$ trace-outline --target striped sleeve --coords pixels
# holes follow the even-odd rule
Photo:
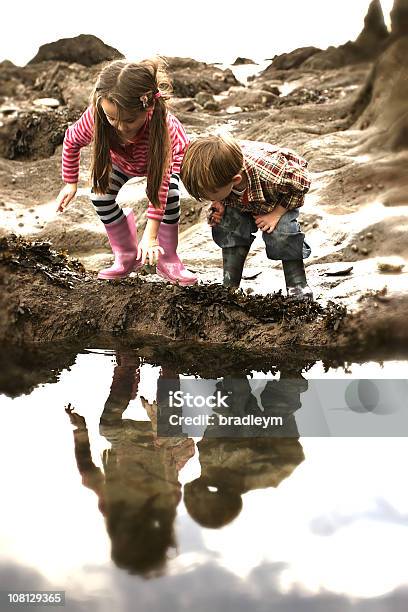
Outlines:
[[[147,214],[147,218],[158,220],[162,219],[166,205],[169,188],[170,178],[171,174],[180,174],[181,165],[189,139],[184,128],[178,119],[173,115],[169,113],[168,116],[168,126],[170,138],[171,154],[171,163],[170,170],[165,176],[159,191],[159,200],[161,204],[161,209],[154,208],[153,204],[149,203]]]
[[[90,106],[76,122],[66,130],[63,144],[62,157],[62,176],[65,183],[77,183],[78,181],[80,158],[80,149],[90,143],[93,137],[94,125],[93,108]]]

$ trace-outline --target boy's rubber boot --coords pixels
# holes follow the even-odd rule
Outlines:
[[[156,270],[157,274],[167,281],[184,286],[193,285],[199,281],[193,273],[186,269],[176,252],[178,244],[178,223],[172,224],[168,224],[162,222],[159,229],[158,236],[159,245],[164,249],[164,255],[159,254]]]
[[[115,258],[113,265],[109,268],[101,270],[98,274],[98,279],[114,279],[126,277],[138,267],[137,256],[137,233],[133,210],[131,209],[123,209],[125,217],[121,221],[115,224],[108,224],[104,226]]]
[[[282,263],[284,272],[287,291],[287,296],[293,300],[297,301],[308,300],[313,300],[313,293],[311,289],[307,284],[304,263],[302,259],[296,260],[283,260]]]
[[[232,247],[222,248],[223,264],[223,285],[227,287],[238,288],[241,281],[245,261],[249,251],[249,247],[245,246],[236,246]]]

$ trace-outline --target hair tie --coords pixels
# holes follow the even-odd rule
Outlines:
[[[157,99],[161,97],[162,95],[160,91],[157,91],[154,95],[154,99]]]

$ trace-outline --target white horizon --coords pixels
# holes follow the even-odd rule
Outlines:
[[[2,8],[3,22],[9,26],[3,31],[0,52],[0,61],[9,60],[18,65],[23,66],[34,57],[41,45],[81,34],[93,34],[122,53],[128,58],[138,60],[158,53],[167,56],[189,57],[206,62],[232,63],[237,56],[244,56],[258,62],[299,47],[313,45],[324,49],[332,45],[336,46],[356,38],[362,29],[370,0],[345,0],[341,3],[328,2],[324,0],[293,0],[289,3],[283,3],[279,0],[253,0],[250,11],[231,2],[220,3],[215,0],[207,0],[205,10],[193,13],[191,2],[181,0],[170,9],[162,0],[158,0],[138,12],[129,0],[123,0],[118,10],[112,10],[110,3],[72,0],[67,13],[61,19],[60,6],[47,0],[40,0],[35,3],[24,0],[16,5],[8,3]],[[389,26],[389,15],[394,0],[381,0],[385,21]],[[44,19],[38,21],[38,14],[44,15]],[[23,14],[24,21],[17,18]]]

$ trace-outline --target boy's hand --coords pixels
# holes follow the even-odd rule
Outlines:
[[[254,216],[255,222],[258,228],[262,231],[269,233],[273,232],[280,219],[282,215],[274,212],[276,211],[271,211],[273,212],[262,215],[258,215]]]
[[[221,221],[224,215],[225,209],[225,205],[218,201],[214,201],[209,205],[207,212],[207,218],[208,224],[212,227],[218,225]]]
[[[62,189],[56,199],[57,207],[57,212],[63,212],[71,200],[75,197],[77,190],[77,186],[76,182],[71,184],[66,184]]]

